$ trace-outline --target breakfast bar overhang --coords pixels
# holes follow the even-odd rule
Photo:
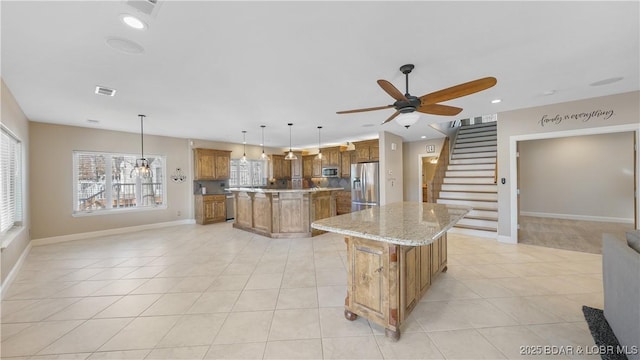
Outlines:
[[[347,245],[347,295],[345,301],[345,317],[349,320],[355,320],[359,315],[384,327],[387,337],[396,340],[400,338],[400,326],[405,320],[427,290],[435,277],[447,269],[447,231],[470,211],[469,207],[413,202],[399,202],[315,221],[311,225],[314,229],[343,234]]]

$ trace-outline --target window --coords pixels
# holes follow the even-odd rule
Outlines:
[[[4,233],[16,225],[20,225],[22,221],[22,155],[21,142],[6,129],[2,126],[1,130],[0,147],[0,228],[0,233]]]
[[[151,176],[146,179],[138,177],[134,169],[138,155],[74,151],[73,155],[74,167],[74,213],[88,213],[109,210],[116,211],[126,209],[164,207],[165,203],[165,165],[166,161],[164,156],[147,156],[151,170]]]
[[[266,161],[262,160],[248,160],[243,164],[238,158],[230,161],[230,173],[229,186],[265,186],[267,182],[266,175]]]

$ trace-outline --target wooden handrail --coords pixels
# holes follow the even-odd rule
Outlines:
[[[498,176],[498,164],[497,157],[496,155],[496,160],[494,174],[494,184],[497,184]]]

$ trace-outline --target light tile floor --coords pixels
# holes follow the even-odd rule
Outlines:
[[[343,318],[343,305],[346,289],[345,246],[341,235],[326,234],[310,239],[271,239],[234,229],[227,223],[206,226],[186,225],[120,235],[34,247],[2,302],[1,354],[3,359],[432,359],[521,358],[520,346],[553,345],[558,348],[594,345],[581,311],[581,305],[603,308],[601,255],[523,245],[509,245],[490,240],[455,234],[449,235],[449,270],[437,278],[402,328],[401,341],[394,343],[385,338],[383,329],[360,318],[351,323]],[[557,359],[581,357],[569,354],[550,357]]]

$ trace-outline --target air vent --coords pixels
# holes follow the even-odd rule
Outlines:
[[[126,4],[147,15],[155,17],[157,13],[159,5],[157,0],[126,0]]]
[[[101,95],[111,96],[113,97],[115,95],[116,91],[115,89],[112,89],[101,86],[96,86],[95,91],[95,93]]]

